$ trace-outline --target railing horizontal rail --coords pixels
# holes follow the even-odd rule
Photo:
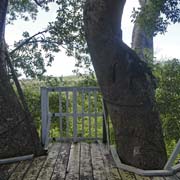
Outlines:
[[[103,113],[76,113],[76,116],[79,117],[84,117],[88,116],[89,118],[89,116],[94,117],[102,117],[103,115]],[[52,118],[53,116],[56,117],[65,117],[69,116],[72,117],[73,115],[73,113],[49,113],[49,114]]]
[[[44,88],[49,92],[55,92],[53,91],[60,92],[71,91],[72,92],[75,88],[78,92],[83,91],[87,92],[92,91],[96,91],[100,92],[100,91],[99,87],[42,87]]]
[[[98,138],[94,137],[95,138],[91,137],[77,137],[77,139],[75,140],[80,141],[85,141],[83,140],[87,141],[90,140],[88,141],[94,140],[95,141],[102,140],[102,138]],[[51,142],[52,140],[59,141],[72,141],[75,139],[72,137],[64,137],[66,138],[62,137],[60,138],[50,138]]]

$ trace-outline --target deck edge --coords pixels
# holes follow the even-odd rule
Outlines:
[[[116,164],[117,168],[119,168],[123,170],[127,171],[143,176],[170,176],[175,175],[179,170],[180,172],[180,165],[177,165],[171,168],[172,169],[164,170],[145,170],[134,167],[123,163],[121,161],[114,146],[110,146],[110,150],[113,158]]]

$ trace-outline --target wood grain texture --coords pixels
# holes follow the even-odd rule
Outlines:
[[[0,168],[0,180],[5,180],[9,178],[10,176],[15,170],[19,163],[14,163],[12,164],[1,165]]]
[[[106,180],[106,177],[105,168],[102,156],[100,150],[99,144],[92,143],[91,146],[91,152],[92,160],[93,172],[94,180]]]
[[[93,178],[92,165],[91,160],[90,145],[87,143],[81,143],[81,148],[80,163],[80,180],[93,180]]]
[[[49,151],[48,156],[44,156],[35,158],[33,160],[23,161],[17,163],[2,165],[0,167],[0,180],[62,180],[60,179],[69,180],[123,180],[180,180],[180,172],[173,176],[163,177],[146,177],[142,176],[126,171],[117,168],[112,156],[107,148],[104,144],[100,143],[92,143],[90,144],[83,142],[79,143],[55,143],[49,146]]]
[[[46,159],[46,156],[41,156],[43,157],[38,157],[34,159],[28,171],[25,175],[23,180],[36,180],[39,174]]]
[[[23,161],[19,163],[16,169],[12,175],[10,176],[9,180],[19,180],[23,179],[23,178],[30,167],[32,162],[32,160],[26,160],[28,161]]]
[[[150,177],[146,177],[135,174],[136,179],[139,180],[151,180]]]
[[[58,180],[65,179],[67,170],[67,168],[69,157],[71,144],[69,143],[62,143],[61,146],[62,146],[59,153],[54,169],[54,170],[51,180]]]
[[[166,180],[179,180],[180,178],[176,175],[167,177],[163,178]]]
[[[50,180],[53,172],[56,160],[58,156],[61,145],[60,143],[54,143],[56,144],[52,144],[52,146],[50,150],[47,158],[45,162],[37,179],[38,180]]]
[[[122,178],[122,180],[136,180],[134,173],[129,172],[122,170],[119,169],[120,174]]]
[[[106,174],[108,180],[117,180],[122,179],[117,168],[113,159],[108,149],[107,150],[107,146],[101,143],[100,142],[100,146],[102,157],[104,162]]]
[[[73,143],[71,146],[70,154],[69,159],[67,171],[66,178],[64,179],[69,180],[79,180],[79,171],[80,155],[80,143]]]

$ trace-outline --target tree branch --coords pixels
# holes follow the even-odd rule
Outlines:
[[[26,114],[29,116],[31,116],[31,112],[30,114],[29,109],[26,101],[22,90],[19,82],[16,76],[14,68],[11,62],[11,58],[7,50],[6,51],[6,57],[7,63],[11,71],[13,79],[15,83],[19,97],[21,101],[23,108],[24,109]]]
[[[40,1],[36,0],[33,1],[39,6],[42,7],[42,4],[46,1],[44,0]]]
[[[26,39],[18,46],[10,52],[9,53],[10,56],[12,56],[15,52],[16,51],[18,50],[23,46],[28,43],[30,43],[28,42],[36,36],[44,33],[45,33],[49,31],[49,29],[42,31],[37,33],[30,37]]]

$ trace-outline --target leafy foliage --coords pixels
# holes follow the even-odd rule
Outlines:
[[[157,90],[156,96],[161,117],[164,133],[165,138],[168,149],[172,150],[172,149],[179,139],[180,137],[180,85],[180,61],[176,59],[174,59],[170,61],[170,60],[163,63],[159,63],[155,65],[155,73],[157,77],[159,82],[159,86]]]
[[[58,0],[55,2],[58,6],[57,11],[57,16],[55,22],[48,22],[47,27],[47,31],[42,33],[37,33],[36,35],[30,36],[29,32],[24,32],[22,40],[15,42],[14,47],[13,53],[14,65],[17,70],[22,69],[24,73],[27,77],[41,77],[45,71],[45,65],[50,65],[54,59],[54,53],[58,52],[63,48],[65,49],[68,56],[74,56],[76,59],[76,65],[77,69],[73,71],[81,76],[80,69],[84,69],[85,74],[93,73],[89,55],[88,54],[87,45],[85,40],[83,22],[83,0],[68,0],[66,1],[62,0]],[[20,12],[19,14],[20,8],[17,12],[10,8],[10,13],[11,11],[15,12],[13,20],[19,18]],[[33,19],[36,19],[37,13],[35,14],[33,10],[27,9],[26,13],[27,12],[33,16]],[[24,2],[24,6],[29,4],[36,6],[37,12],[38,12],[37,6],[33,2],[27,0]],[[25,18],[25,10],[22,9],[22,13]],[[19,1],[18,7],[22,5]],[[43,59],[47,61],[43,64]],[[46,3],[44,9],[48,4]],[[26,17],[25,20],[30,18]],[[32,62],[30,63],[31,58]]]
[[[16,20],[21,18],[22,19],[26,21],[32,20],[36,20],[37,15],[39,10],[38,8],[38,4],[37,4],[36,0],[9,0],[8,10],[7,15],[7,23],[12,23]],[[46,11],[50,10],[49,9],[48,4],[48,2],[52,2],[49,0],[44,0],[42,5],[41,8],[42,9]]]
[[[13,60],[13,64],[16,69],[16,70],[21,69],[23,69],[23,73],[28,77],[36,78],[37,77],[42,77],[42,76],[46,71],[45,66],[50,66],[52,62],[54,59],[54,54],[52,53],[59,52],[60,50],[57,42],[49,43],[49,37],[50,36],[46,35],[48,30],[43,31],[31,36],[28,32],[24,32],[23,35],[24,39],[20,40],[19,42],[15,42],[14,46],[16,50],[12,50],[10,53]]]
[[[78,68],[82,68],[87,69],[91,72],[92,72],[90,58],[88,54],[88,50],[85,38],[84,30],[83,17],[83,7],[84,3],[82,0],[78,0],[74,1],[75,0],[62,1],[64,0],[59,0],[55,2],[57,2],[58,6],[56,21],[52,23],[50,23],[51,30],[50,31],[51,36],[53,40],[57,41],[61,40],[62,44],[66,49],[66,54],[69,56],[74,56],[76,59],[76,65],[75,65],[77,68],[75,72],[80,73]]]

